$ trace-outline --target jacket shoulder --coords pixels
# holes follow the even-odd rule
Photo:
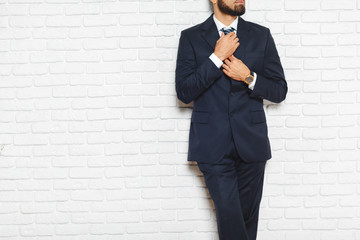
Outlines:
[[[188,28],[185,29],[181,31],[181,34],[190,35],[195,34],[193,33],[198,33],[200,31],[202,24],[203,23],[198,23],[200,24],[197,24]]]
[[[248,21],[245,22],[248,24],[249,28],[250,28],[255,31],[261,32],[265,32],[269,31],[269,28],[264,26],[257,23],[252,22]]]

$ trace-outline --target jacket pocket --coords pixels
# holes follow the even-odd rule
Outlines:
[[[261,123],[266,121],[266,118],[264,110],[252,110],[250,111],[251,119],[252,123]]]
[[[191,122],[200,123],[208,123],[209,121],[209,114],[208,112],[194,111],[193,110],[191,118]]]

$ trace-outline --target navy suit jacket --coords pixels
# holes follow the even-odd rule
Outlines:
[[[253,90],[249,89],[246,83],[232,79],[216,66],[209,57],[214,51],[219,34],[212,14],[206,21],[181,31],[179,42],[175,74],[175,86],[177,98],[187,104],[194,100],[189,133],[188,160],[203,163],[215,163],[220,161],[225,151],[232,140],[232,135],[239,156],[246,162],[258,162],[268,160],[272,157],[265,114],[263,106],[263,98],[275,103],[280,103],[285,99],[288,89],[283,70],[274,40],[269,29],[258,24],[246,21],[239,16],[237,32],[240,44],[234,53],[235,57],[242,60],[246,66],[257,74],[257,79]]]

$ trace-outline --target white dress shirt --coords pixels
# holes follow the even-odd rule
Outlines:
[[[215,17],[215,13],[213,16],[213,18],[218,29],[219,37],[221,37],[222,32],[221,30],[224,26],[226,30],[227,29],[231,27],[235,28],[234,32],[237,33],[238,16],[229,26],[226,26]],[[208,57],[214,62],[214,64],[219,68],[222,66],[223,62],[213,53]],[[250,84],[248,86],[252,91],[254,87],[256,80],[256,74],[254,71],[254,81]]]

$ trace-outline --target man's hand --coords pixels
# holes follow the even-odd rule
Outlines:
[[[240,45],[239,40],[235,32],[231,32],[225,35],[223,31],[222,34],[220,38],[218,39],[215,47],[214,54],[222,61],[231,56],[235,51],[239,45]]]
[[[250,70],[249,69],[241,60],[237,58],[233,55],[232,55],[227,59],[226,59],[224,64],[222,65],[224,73],[231,78],[238,81],[245,81],[245,78],[250,74]]]

